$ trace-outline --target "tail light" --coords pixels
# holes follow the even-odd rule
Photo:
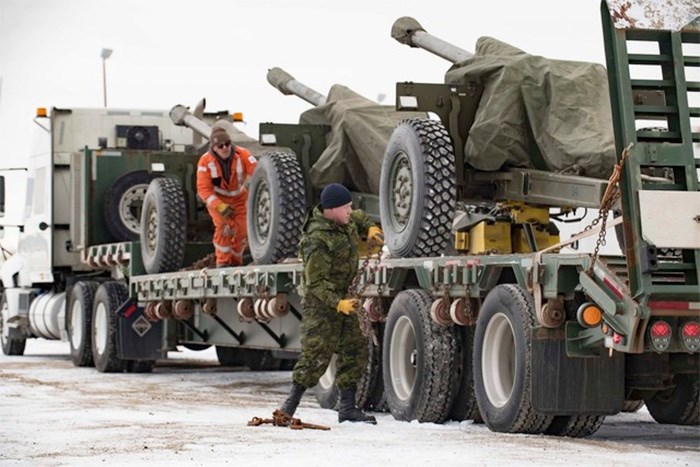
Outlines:
[[[668,349],[670,345],[672,332],[669,324],[662,320],[658,320],[651,325],[649,332],[651,343],[657,351],[664,351]]]
[[[577,319],[580,325],[587,328],[598,327],[602,322],[602,318],[603,314],[601,309],[596,305],[592,303],[584,303],[578,308],[577,313]]]
[[[700,348],[700,324],[696,321],[689,321],[684,323],[681,329],[682,342],[685,348],[690,351],[698,351]]]

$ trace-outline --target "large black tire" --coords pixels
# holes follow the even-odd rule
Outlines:
[[[700,424],[700,381],[697,375],[681,374],[675,374],[674,379],[675,387],[656,394],[652,398],[645,399],[645,403],[650,414],[659,424],[697,425]]]
[[[532,347],[530,330],[536,325],[533,298],[517,284],[501,284],[491,290],[482,304],[477,321],[474,340],[474,384],[477,401],[481,415],[489,428],[493,431],[511,433],[541,433],[551,424],[553,417],[536,412],[531,401],[532,376],[531,361]]]
[[[23,355],[26,344],[26,338],[22,337],[23,338],[11,337],[9,335],[9,329],[7,325],[7,321],[9,313],[9,310],[5,294],[3,293],[0,305],[1,306],[0,317],[0,343],[4,354],[10,356],[18,356]]]
[[[436,256],[442,254],[450,242],[452,223],[457,199],[454,152],[450,138],[442,123],[426,119],[414,119],[401,122],[393,132],[387,146],[381,170],[379,195],[381,224],[385,235],[385,243],[394,257],[415,257]]]
[[[258,349],[245,349],[244,352],[245,365],[253,371],[275,371],[279,370],[282,362],[282,359],[276,358],[272,352],[268,350]]]
[[[221,366],[232,367],[245,366],[245,360],[242,355],[241,350],[235,347],[215,346],[217,358]]]
[[[458,372],[455,371],[457,355],[456,335],[454,326],[437,325],[430,317],[431,297],[426,291],[416,289],[401,291],[393,301],[388,314],[384,335],[383,362],[383,375],[387,404],[392,415],[399,420],[441,423],[446,420],[454,399]]]
[[[151,373],[155,366],[155,360],[130,360],[126,362],[126,371],[129,373]]]
[[[271,351],[262,349],[244,349],[236,347],[216,346],[217,358],[222,366],[246,366],[254,371],[278,371],[282,365],[283,360],[275,357]]]
[[[306,209],[306,201],[303,174],[299,163],[293,154],[278,152],[264,154],[259,160],[250,182],[247,208],[247,225],[249,246],[253,260],[258,264],[271,264],[287,258],[296,256],[299,239],[301,235]]]
[[[384,388],[382,364],[382,348],[383,324],[378,324],[375,331],[379,337],[377,346],[372,339],[368,339],[368,360],[366,368],[357,386],[356,401],[356,405],[363,410],[378,412],[384,412],[388,410]]]
[[[473,369],[473,351],[474,327],[460,326],[457,329],[458,336],[457,343],[457,349],[456,370],[459,376],[458,381],[459,386],[456,391],[455,399],[449,414],[449,419],[459,421],[468,420],[472,420],[476,423],[483,422],[478,407],[474,390]]]
[[[104,373],[115,372],[122,372],[127,369],[127,362],[118,357],[118,317],[116,312],[128,298],[128,292],[126,286],[119,282],[111,281],[101,284],[97,289],[94,298],[92,320],[92,351],[94,363],[97,370]]]
[[[622,411],[622,412],[629,413],[634,413],[640,410],[641,408],[644,404],[644,400],[625,400],[623,404]]]
[[[115,241],[138,241],[140,234],[141,216],[142,208],[146,192],[151,181],[159,175],[140,170],[127,173],[118,178],[105,192],[103,209],[105,226]]]
[[[356,406],[362,410],[379,412],[387,410],[386,400],[384,394],[384,387],[382,377],[381,356],[381,346],[375,346],[370,338],[368,344],[368,361],[365,370],[356,387]],[[334,355],[326,371],[322,376],[315,388],[315,393],[317,400],[322,408],[337,410],[339,402],[339,390],[335,384],[336,356]]]
[[[604,422],[605,416],[589,415],[579,415],[575,416],[555,416],[549,426],[544,433],[548,435],[574,437],[584,437],[589,436],[596,432]]]
[[[320,406],[325,409],[337,409],[339,397],[339,391],[335,383],[336,365],[337,355],[334,354],[326,370],[319,380],[317,384],[314,388],[314,392],[317,400]]]
[[[70,345],[71,359],[74,365],[80,367],[87,367],[94,366],[92,350],[92,317],[95,292],[99,284],[94,281],[77,281],[71,289],[66,316],[66,328]]]
[[[187,226],[187,217],[184,191],[180,180],[169,178],[158,178],[151,181],[145,196],[143,205],[140,236],[142,260],[147,273],[151,274],[175,271],[182,267],[185,255]]]
[[[184,343],[181,345],[189,350],[196,351],[201,351],[209,349],[212,346],[209,344],[202,344],[188,343]]]

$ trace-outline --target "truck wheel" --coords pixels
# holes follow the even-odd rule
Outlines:
[[[357,406],[365,411],[384,412],[388,410],[384,389],[384,385],[382,371],[382,345],[383,325],[379,324],[376,332],[379,337],[379,345],[375,345],[371,338],[368,339],[368,360],[366,368],[362,376],[357,385],[356,402]]]
[[[625,400],[623,404],[622,411],[622,412],[629,413],[634,413],[640,410],[643,405],[644,405],[644,401],[642,400]]]
[[[74,365],[78,367],[87,367],[94,366],[92,350],[92,341],[91,339],[92,329],[91,325],[95,292],[99,284],[94,281],[78,281],[73,285],[69,299],[66,320],[66,327],[70,344],[71,358]]]
[[[420,257],[441,255],[450,241],[452,223],[456,204],[455,158],[453,148],[447,131],[440,122],[424,119],[412,119],[401,122],[393,132],[388,143],[381,169],[379,198],[381,223],[385,236],[385,242],[392,255],[399,257]]]
[[[273,264],[285,258],[296,256],[297,249],[306,211],[305,189],[302,170],[295,156],[288,153],[275,152],[265,154],[259,160],[250,182],[247,210],[248,242],[253,260],[258,264]]]
[[[357,385],[356,392],[356,406],[362,410],[371,411],[386,411],[386,402],[384,395],[381,368],[381,348],[374,346],[370,338],[368,341],[369,353],[367,366]],[[315,390],[317,400],[322,408],[337,410],[339,399],[339,390],[335,383],[336,364],[337,356],[334,354],[326,371],[319,380]]]
[[[97,370],[104,373],[113,372],[123,372],[127,366],[127,362],[118,357],[118,317],[116,312],[119,308],[128,298],[127,288],[121,283],[112,281],[103,283],[98,287],[94,298],[92,320],[92,351],[94,363]]]
[[[649,399],[645,399],[645,403],[650,414],[657,422],[663,424],[696,425],[700,424],[700,384],[697,375],[677,374],[674,377],[675,387],[671,389],[658,393]]]
[[[535,315],[532,297],[520,286],[513,284],[503,284],[497,286],[488,293],[481,307],[475,331],[473,364],[475,392],[480,413],[488,427],[493,431],[511,433],[542,433],[551,423],[553,417],[535,412],[531,402],[531,330],[535,323]]]
[[[142,213],[140,238],[142,259],[146,272],[151,274],[175,271],[181,267],[184,261],[186,242],[187,218],[186,214],[185,195],[180,181],[172,178],[157,178],[152,180],[145,195]]]
[[[281,360],[275,357],[271,351],[258,349],[244,349],[243,354],[245,365],[253,371],[275,371],[279,370],[281,364]]]
[[[155,365],[155,361],[151,360],[131,360],[126,362],[126,371],[129,373],[151,373],[153,370]]]
[[[0,341],[4,355],[15,356],[23,355],[26,344],[26,338],[9,337],[9,327],[7,323],[9,315],[9,309],[5,295],[3,292],[1,305],[0,334]]]
[[[473,369],[473,353],[474,327],[460,326],[457,329],[458,337],[457,341],[458,347],[456,363],[456,370],[459,376],[455,399],[449,414],[449,419],[459,421],[468,420],[472,420],[476,423],[483,422],[478,407],[474,390]]]
[[[393,301],[389,311],[384,334],[383,363],[383,376],[387,405],[394,418],[399,420],[440,423],[446,420],[454,399],[454,390],[456,386],[456,339],[454,327],[439,325],[433,322],[430,316],[431,298],[427,292],[419,289],[401,291]]]
[[[150,181],[159,176],[145,171],[134,171],[125,174],[118,178],[105,192],[103,211],[106,228],[116,241],[138,241],[140,233],[141,213],[145,195]]]
[[[189,350],[196,351],[201,351],[209,349],[212,345],[208,344],[186,343],[181,344],[181,345]]]
[[[587,415],[579,415],[575,416],[554,416],[550,426],[543,432],[548,435],[574,437],[586,437],[591,435],[597,431],[604,422],[605,416]]]
[[[217,358],[221,366],[236,367],[241,366],[245,366],[245,361],[241,354],[241,349],[234,347],[219,346],[215,346]]]
[[[316,398],[321,408],[328,409],[337,409],[337,406],[339,398],[339,391],[335,383],[335,379],[337,355],[334,353],[326,370],[319,380],[317,384],[314,388]]]

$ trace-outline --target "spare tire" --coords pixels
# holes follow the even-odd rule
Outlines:
[[[295,155],[281,152],[271,152],[263,155],[259,160],[250,182],[247,210],[247,223],[248,239],[251,255],[256,264],[272,264],[289,257],[295,258],[306,212],[306,201],[303,174],[301,167]]]
[[[393,132],[388,142],[381,169],[379,197],[381,223],[389,252],[396,257],[419,257],[438,256],[443,253],[449,244],[457,197],[454,150],[448,133],[442,123],[427,119],[417,118],[402,121]]]
[[[175,271],[183,266],[186,246],[187,217],[184,191],[180,180],[169,178],[157,178],[152,180],[145,195],[142,213],[140,238],[142,259],[144,267],[147,273],[151,274]]]
[[[145,195],[151,181],[159,176],[142,170],[127,173],[118,178],[105,192],[103,210],[105,226],[115,241],[138,241],[140,233],[141,215]]]

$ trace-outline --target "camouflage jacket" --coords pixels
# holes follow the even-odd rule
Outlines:
[[[304,265],[304,285],[303,294],[306,299],[313,298],[331,308],[335,309],[339,301],[347,296],[347,290],[358,268],[359,257],[358,246],[361,237],[366,236],[367,231],[373,224],[370,218],[361,210],[353,210],[350,222],[345,226],[324,217],[321,209],[318,205],[312,211],[305,223],[299,251]]]

